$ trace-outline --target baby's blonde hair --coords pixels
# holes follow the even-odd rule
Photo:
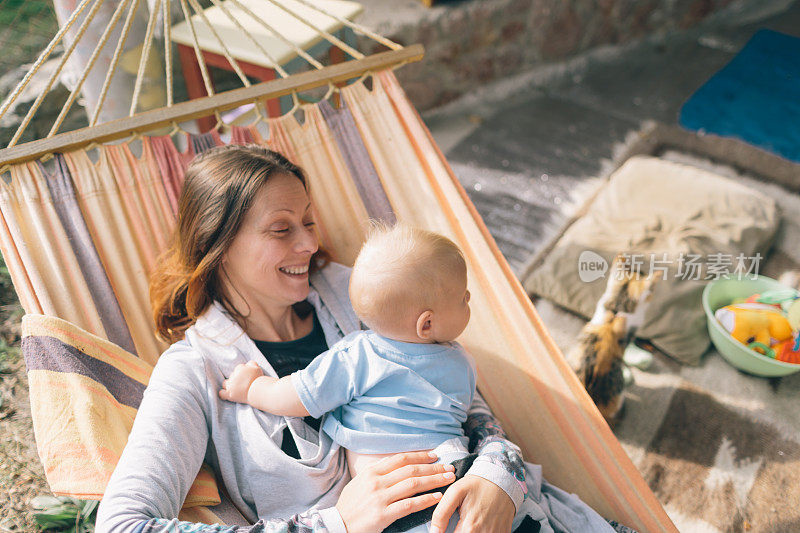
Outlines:
[[[423,311],[432,307],[445,294],[450,282],[460,276],[466,277],[466,262],[458,246],[443,235],[401,224],[391,226],[374,222],[354,264],[349,287],[351,302],[355,311],[364,323],[373,330],[379,331],[395,327],[404,320],[415,319]]]

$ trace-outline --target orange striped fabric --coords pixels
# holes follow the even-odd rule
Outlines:
[[[150,204],[151,211],[156,212],[148,197],[143,197],[142,190],[151,198],[160,196],[164,189],[159,179],[147,173],[154,166],[146,162],[151,152],[145,151],[143,155],[145,163],[137,161],[126,145],[114,146],[100,146],[98,162],[93,162],[85,151],[80,150],[68,153],[64,156],[74,181],[80,207],[90,233],[130,330],[138,355],[152,365],[167,345],[156,338],[149,311],[148,288],[148,277],[157,257],[174,227],[175,220],[162,211],[156,216],[149,216],[143,204]],[[70,299],[68,293],[55,295],[60,299]],[[72,317],[68,314],[51,313],[62,318]],[[48,247],[53,241],[44,240],[43,245]]]
[[[32,415],[38,452],[49,484],[54,493],[88,499],[100,499],[127,441],[139,403],[152,371],[151,365],[111,343],[58,318],[29,314],[24,317],[22,327],[22,349],[28,370]],[[185,499],[184,508],[219,504],[220,499],[213,473],[204,465]]]
[[[13,282],[26,312],[38,312],[56,316],[70,317],[71,322],[95,334],[104,336],[105,332],[88,287],[49,194],[44,177],[39,166],[34,162],[12,166],[10,184],[0,179],[0,208],[4,221],[3,229],[9,230],[0,239],[3,255],[6,259]]]

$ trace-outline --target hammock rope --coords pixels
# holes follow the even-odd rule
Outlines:
[[[129,8],[124,25],[113,56],[110,67],[105,78],[98,101],[98,104],[89,123],[90,127],[95,126],[106,98],[107,93],[110,87],[111,81],[121,58],[122,51],[132,25],[133,20],[133,16],[139,4],[140,0],[134,0]]]
[[[210,79],[206,64],[201,51],[200,48],[194,24],[190,15],[186,4],[186,0],[180,0],[180,5],[192,36],[192,43],[196,58],[201,71],[204,83],[208,96],[212,96],[215,94]]]
[[[129,116],[133,116],[137,107],[145,70],[152,46],[154,33],[159,10],[162,0],[156,0],[155,6],[151,10],[146,31],[144,46],[140,59],[132,101]]]
[[[219,0],[211,0],[213,4],[221,10],[234,24],[253,44],[267,59],[271,64],[275,65],[275,69],[281,77],[285,78],[288,77],[288,73],[279,65],[277,61],[255,38],[250,32],[246,30],[239,20],[235,17],[233,15],[224,3]],[[294,45],[295,51],[304,58],[305,51]],[[319,68],[315,64],[314,67]]]
[[[254,13],[246,6],[242,4],[237,0],[231,0],[232,3],[255,20],[260,25],[275,36],[285,44],[291,47],[297,53],[313,66],[317,69],[322,69],[323,65],[282,34],[275,29],[269,24]],[[284,77],[290,76],[279,64],[279,63],[272,58],[271,62],[278,72]]]
[[[75,38],[71,43],[48,80],[43,90],[37,97],[17,130],[9,143],[8,147],[13,147],[21,137],[23,133],[31,121],[34,115],[43,102],[45,97],[49,92],[53,84],[58,77],[71,54],[74,50],[101,6],[105,0],[96,0],[90,11],[82,22]]]
[[[23,78],[0,106],[0,119],[5,115],[68,32],[91,4],[91,8],[81,23],[75,36],[67,47],[58,65],[20,124],[6,148],[14,148],[22,137],[80,41],[95,18],[104,0],[82,0]],[[107,99],[113,77],[119,66],[124,48],[129,36],[140,0],[122,0],[113,13],[90,57],[79,74],[79,81],[72,90],[46,136],[52,138],[58,134],[104,48],[118,24],[126,7],[128,11],[95,108],[89,120],[89,127],[96,126]],[[174,105],[174,91],[172,41],[172,26],[169,22],[169,0],[156,0],[150,13],[134,85],[128,116],[133,117],[137,110],[153,45],[156,24],[159,12],[163,12],[166,101],[167,108]],[[264,56],[281,78],[287,79],[290,75],[242,23],[241,16],[249,17],[317,70],[322,70],[324,65],[239,0],[210,0]],[[201,48],[195,22],[202,19],[244,88],[252,86],[241,66],[197,0],[178,0],[191,36],[191,41],[208,96],[215,95],[210,73]],[[374,32],[367,28],[308,0],[296,0],[299,4],[333,19],[344,26],[394,51],[402,50],[403,46]],[[277,0],[269,0],[271,4],[311,29],[332,46],[338,48],[356,60],[367,57],[337,37],[302,16]],[[303,106],[295,90],[289,94],[293,101],[292,113]],[[328,82],[329,88],[324,100],[339,90],[332,82]],[[237,14],[232,13],[229,7],[237,7]],[[192,17],[188,4],[196,15]]]
[[[133,131],[148,132],[211,114],[215,111],[222,112],[262,99],[270,99],[291,94],[295,99],[295,110],[301,106],[295,93],[366,77],[370,73],[385,69],[396,69],[408,63],[418,61],[424,56],[424,48],[420,45],[412,45],[398,50],[377,53],[360,60],[352,60],[325,67],[319,70],[303,72],[287,77],[227,91],[223,93],[174,104],[170,107],[141,112],[132,117],[118,119],[70,132],[63,132],[48,138],[31,141],[17,146],[0,149],[0,173],[5,172],[12,164],[43,158],[50,158],[54,152],[61,153],[87,146],[91,142],[105,143],[128,137]],[[329,90],[329,95],[335,91]]]
[[[326,39],[331,44],[341,49],[356,59],[361,59],[365,56],[328,32],[318,27],[307,20],[301,17],[295,12],[289,9],[281,3],[275,0],[268,0],[273,4],[305,25],[314,30]],[[238,4],[241,3],[237,0],[233,0]]]
[[[79,16],[90,2],[90,0],[82,0],[73,13],[43,51],[23,78],[9,95],[0,107],[0,118],[1,120],[13,103],[19,96],[33,77],[52,53],[55,48],[61,41],[63,37],[72,26]]]
[[[249,87],[250,83],[235,58],[234,58],[214,27],[208,19],[203,9],[196,0],[189,0],[195,12],[200,16],[223,50],[223,54],[245,87]]]
[[[78,82],[71,92],[66,103],[59,114],[47,137],[51,137],[57,132],[70,109],[77,97],[102,50],[110,37],[112,31],[121,17],[124,8],[128,5],[131,0],[122,0],[118,5],[113,14],[111,20],[105,29],[87,64],[87,67],[84,69]]]
[[[370,38],[392,50],[400,50],[403,46],[394,42],[387,38],[373,32],[367,28],[357,23],[351,21],[345,18],[335,14],[317,5],[310,3],[306,0],[296,0],[301,4],[333,18],[339,22],[352,29],[356,32]]]
[[[172,53],[171,30],[171,25],[169,19],[169,2],[166,1],[162,3],[163,9],[163,13],[162,13],[164,28],[165,77],[167,100],[167,106],[170,107],[173,105],[173,90],[172,67]]]

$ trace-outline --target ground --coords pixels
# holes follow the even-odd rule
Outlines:
[[[22,313],[4,266],[0,270],[0,354],[0,436],[0,486],[5,487],[0,493],[0,531],[33,531],[37,529],[29,505],[32,497],[49,492],[42,467],[36,452],[28,398],[28,387],[25,366],[18,348],[20,337],[19,323]]]
[[[757,28],[766,26],[793,34],[800,28],[800,9],[794,8],[765,20],[712,21],[710,25],[677,34],[655,36],[641,43],[599,49],[564,63],[543,67],[523,76],[495,83],[424,117],[506,257],[517,271],[554,235],[612,165],[617,152],[647,119],[674,124],[682,102],[737,52]],[[29,531],[36,528],[28,506],[31,497],[47,490],[35,449],[29,411],[25,371],[18,351],[20,310],[4,269],[0,271],[0,471],[0,486],[10,488],[0,493],[0,531]],[[537,309],[547,318],[567,321],[566,326],[553,323],[551,332],[561,347],[568,347],[581,321],[549,311],[546,302],[537,302]],[[638,376],[642,385],[682,372],[667,360],[656,363],[660,374]],[[711,359],[710,370],[727,377],[730,370],[718,359]],[[705,375],[698,370],[684,371],[683,378],[702,384]],[[768,384],[751,389],[752,395],[764,394]],[[794,422],[792,417],[779,418],[775,424]]]

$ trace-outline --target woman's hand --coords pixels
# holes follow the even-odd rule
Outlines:
[[[223,381],[222,388],[219,392],[220,399],[242,403],[247,403],[247,397],[250,386],[254,380],[264,375],[261,369],[256,362],[251,360],[244,364],[238,364],[229,378]]]
[[[426,451],[401,453],[380,460],[365,468],[344,487],[336,506],[349,533],[379,533],[396,520],[407,515],[434,505],[443,497],[441,492],[414,496],[420,493],[450,484],[455,478],[453,465],[429,464],[437,459]]]
[[[460,517],[454,533],[478,532],[485,533],[510,533],[515,513],[515,506],[510,497],[499,487],[493,483],[483,478],[467,474],[450,487],[435,509],[431,523],[430,533],[443,533],[446,529],[451,516],[458,508]]]

